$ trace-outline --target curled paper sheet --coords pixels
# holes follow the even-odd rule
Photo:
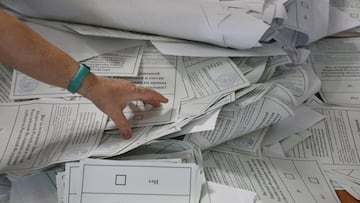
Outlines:
[[[255,192],[238,188],[236,188],[213,182],[208,181],[210,182],[207,182],[208,185],[210,198],[212,203],[218,203],[222,202],[233,203],[252,203],[259,202],[257,198],[257,194]]]
[[[132,31],[155,34],[189,40],[204,42],[224,47],[229,47],[239,49],[245,49],[260,46],[259,41],[262,36],[270,26],[259,19],[248,14],[241,10],[230,10],[219,2],[200,1],[192,0],[175,1],[163,0],[109,0],[105,2],[97,0],[79,0],[75,1],[67,0],[48,1],[42,0],[34,0],[30,3],[25,0],[4,0],[3,4],[27,16],[74,22],[101,26],[115,28]]]

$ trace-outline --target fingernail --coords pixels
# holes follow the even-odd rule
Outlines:
[[[129,130],[125,130],[122,132],[122,136],[126,139],[130,139],[131,137],[132,136],[130,131]]]

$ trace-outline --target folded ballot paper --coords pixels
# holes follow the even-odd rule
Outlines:
[[[159,0],[121,0],[113,0],[105,2],[94,0],[79,0],[75,3],[69,0],[53,1],[34,0],[31,4],[24,0],[1,0],[2,4],[27,17],[61,21],[55,24],[42,22],[48,26],[55,26],[56,28],[85,35],[126,38],[131,39],[148,39],[165,54],[200,56],[224,56],[224,51],[228,56],[234,54],[239,56],[285,54],[278,51],[280,46],[292,58],[295,63],[303,63],[309,52],[300,47],[332,34],[359,26],[360,22],[330,5],[328,0],[321,0],[317,1],[309,0],[243,1],[228,1],[220,0],[216,1],[196,0],[177,1]],[[198,42],[215,45],[208,47],[192,42]],[[217,50],[217,47],[227,47],[231,50]],[[245,50],[234,53],[232,49]]]
[[[105,2],[84,0],[75,2],[71,1],[54,1],[50,2],[38,0],[29,4],[25,1],[4,1],[4,4],[28,16],[60,20],[87,24],[145,33],[155,34],[177,38],[204,42],[226,47],[231,47],[241,49],[250,48],[256,46],[260,46],[259,41],[261,37],[269,27],[269,25],[242,10],[234,9],[229,9],[218,2],[190,0],[182,1],[155,0],[139,1],[127,0],[119,1],[115,0]],[[89,16],[99,16],[95,18]]]

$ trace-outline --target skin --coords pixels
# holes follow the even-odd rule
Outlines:
[[[70,81],[74,76],[78,70],[79,66],[78,62],[61,50],[51,44],[24,24],[0,9],[0,62],[9,66],[40,81],[56,86],[64,88],[68,87]],[[122,136],[126,139],[130,138],[132,134],[130,125],[123,113],[124,108],[132,101],[139,100],[146,104],[149,104],[156,107],[169,100],[153,89],[140,87],[135,85],[129,81],[121,79],[111,79],[100,77],[90,73],[85,79],[77,93],[91,100],[96,106],[110,117],[121,131]]]

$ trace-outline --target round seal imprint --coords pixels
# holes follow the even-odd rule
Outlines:
[[[25,76],[22,79],[21,77],[20,83],[20,87],[22,91],[31,91],[38,87],[39,83],[38,81],[32,78]]]
[[[219,75],[216,79],[216,83],[220,86],[219,87],[223,88],[227,88],[232,86],[235,82],[234,77],[233,79],[232,75],[228,74],[223,74]]]

